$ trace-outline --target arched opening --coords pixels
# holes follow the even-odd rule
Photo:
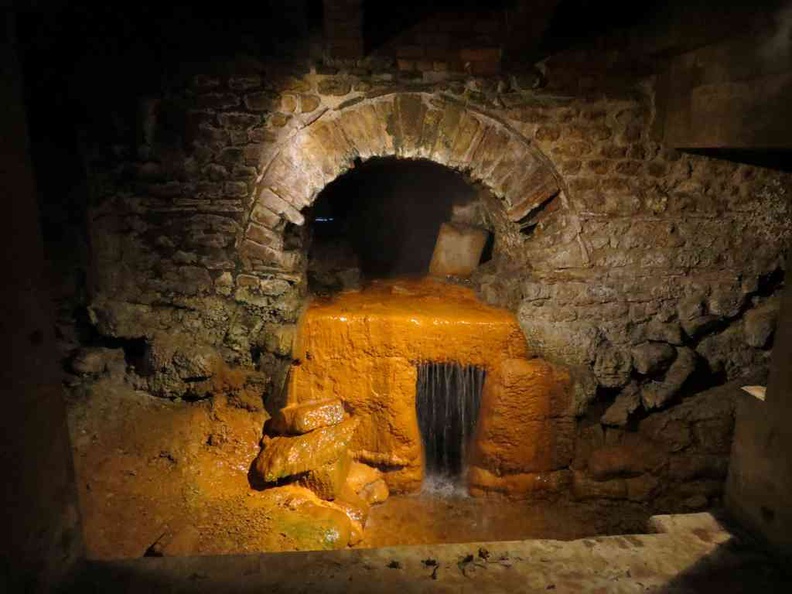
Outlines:
[[[481,222],[480,213],[470,214],[480,208],[480,191],[457,172],[428,160],[408,160],[393,158],[375,158],[358,163],[354,168],[332,182],[319,194],[308,216],[312,231],[312,242],[309,254],[309,285],[315,293],[329,292],[353,286],[361,279],[366,280],[399,277],[418,277],[427,275],[441,224],[453,221],[469,223]]]

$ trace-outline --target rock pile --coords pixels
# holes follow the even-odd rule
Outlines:
[[[358,419],[347,417],[341,400],[332,399],[288,406],[277,412],[268,422],[266,428],[268,435],[263,438],[261,450],[254,463],[251,474],[254,482],[263,488],[274,488],[289,482],[291,489],[300,488],[311,491],[328,508],[342,511],[348,525],[340,527],[339,533],[349,533],[349,545],[361,541],[371,504],[385,501],[389,495],[388,488],[380,470],[354,461],[349,447],[358,424]]]

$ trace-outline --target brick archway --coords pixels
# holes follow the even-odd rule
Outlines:
[[[301,210],[310,205],[325,186],[353,166],[355,160],[376,157],[392,157],[429,160],[467,174],[470,178],[483,184],[502,200],[507,214],[511,220],[527,224],[536,212],[561,194],[561,181],[548,159],[526,138],[503,122],[460,103],[428,93],[394,93],[365,99],[327,112],[283,142],[268,158],[257,184],[248,219],[238,245],[243,266],[250,271],[262,268],[288,267],[289,254],[284,254],[282,233],[286,221],[299,225],[305,223]]]

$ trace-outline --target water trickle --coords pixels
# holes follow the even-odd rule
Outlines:
[[[475,366],[465,366],[454,363],[431,363],[418,366],[416,402],[418,421],[424,447],[426,476],[425,488],[442,491],[453,490],[459,485],[467,459],[468,448],[471,442],[476,425],[485,373],[483,369]]]

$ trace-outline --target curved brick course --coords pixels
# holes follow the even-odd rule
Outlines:
[[[508,217],[515,222],[529,218],[533,211],[561,192],[560,178],[547,160],[530,140],[505,124],[481,112],[430,93],[392,93],[362,100],[336,110],[331,110],[287,139],[274,151],[256,187],[254,200],[239,250],[246,267],[253,269],[258,265],[282,265],[282,220],[301,226],[304,220],[301,210],[311,205],[323,188],[354,165],[356,159],[393,156],[408,159],[426,159],[465,173],[472,179],[483,184],[502,200]]]

